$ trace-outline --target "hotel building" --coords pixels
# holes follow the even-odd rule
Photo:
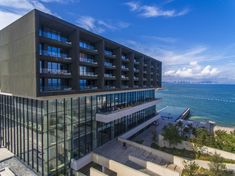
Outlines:
[[[132,49],[112,41],[55,17],[37,10],[33,10],[24,16],[0,31],[0,146],[4,146],[29,167],[40,175],[69,175],[71,171],[71,161],[77,162],[95,149],[140,124],[156,116],[157,111],[155,106],[158,101],[155,97],[155,90],[161,87],[161,62]]]

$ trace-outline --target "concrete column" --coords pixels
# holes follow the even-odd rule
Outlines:
[[[115,73],[116,79],[116,86],[117,88],[121,88],[121,63],[122,65],[121,60],[121,48],[119,48],[115,50],[116,59],[115,61],[116,69]]]
[[[80,58],[79,44],[80,40],[79,39],[79,31],[77,30],[75,30],[71,36],[70,39],[72,43],[72,49],[69,54],[72,58],[71,72],[72,76],[72,89],[75,90],[79,90],[80,88],[80,81],[79,83],[80,78],[79,71],[80,73],[79,64],[79,56]]]
[[[130,61],[129,64],[129,71],[128,75],[129,79],[129,85],[132,89],[134,85],[134,53],[132,52],[129,56]]]
[[[104,40],[101,40],[97,42],[96,46],[98,50],[99,55],[98,56],[98,67],[97,71],[99,72],[97,72],[98,76],[98,80],[97,84],[99,89],[103,89],[104,87],[104,68],[105,70],[104,65]]]

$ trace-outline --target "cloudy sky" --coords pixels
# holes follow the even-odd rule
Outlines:
[[[121,0],[0,0],[0,30],[32,9],[36,8],[43,11],[54,15],[83,27],[91,31],[102,35],[108,38],[133,48],[162,61],[163,63],[163,81],[180,81],[184,80],[195,81],[211,81],[221,83],[235,83],[235,0],[139,0],[135,1]]]

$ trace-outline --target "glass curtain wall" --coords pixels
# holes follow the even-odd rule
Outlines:
[[[41,175],[69,175],[71,158],[78,159],[90,152],[97,147],[152,117],[156,113],[155,106],[128,116],[107,124],[96,122],[95,115],[97,111],[97,107],[113,107],[118,104],[127,106],[130,103],[154,98],[154,92],[146,92],[141,92],[129,95],[128,93],[124,93],[100,96],[87,96],[62,99],[56,99],[44,101],[23,98],[4,95],[0,95],[0,145],[6,147],[16,155],[20,160],[24,162]]]

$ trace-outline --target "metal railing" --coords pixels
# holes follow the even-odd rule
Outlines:
[[[65,75],[72,75],[70,74],[72,73],[67,70],[59,70],[55,69],[41,68],[40,71],[40,73],[48,74],[52,74]]]

